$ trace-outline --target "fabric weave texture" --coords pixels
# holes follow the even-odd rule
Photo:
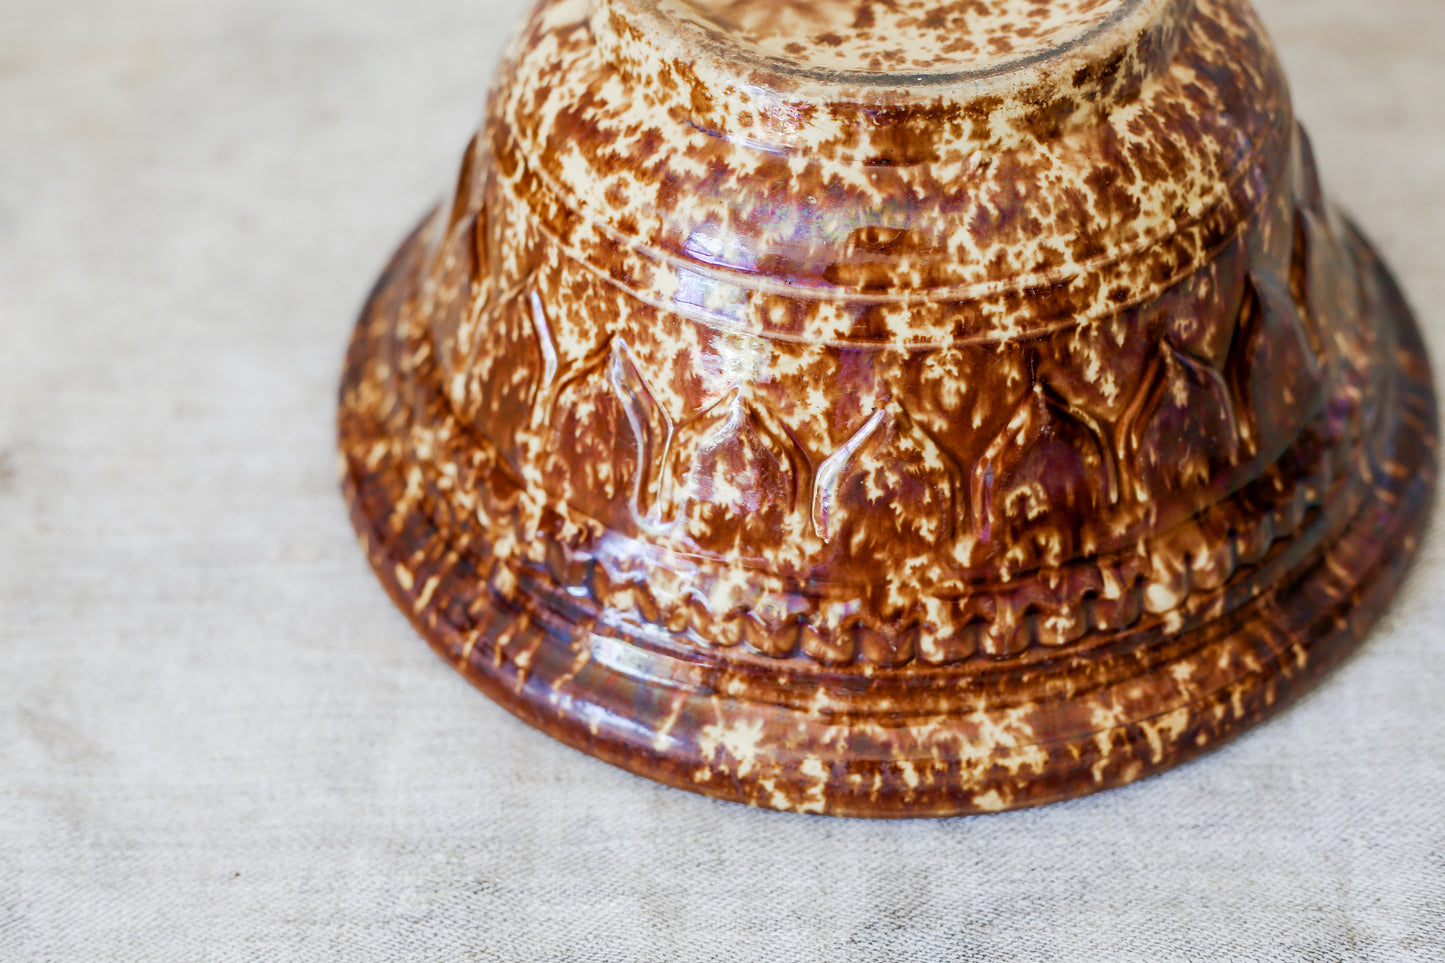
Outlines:
[[[334,395],[343,351],[367,287],[402,234],[448,184],[521,0],[4,1],[0,37],[0,960],[450,960],[545,961],[1440,960],[1445,952],[1445,538],[1432,531],[1403,593],[1359,653],[1295,708],[1216,753],[1148,782],[1063,805],[999,816],[901,823],[831,820],[749,810],[653,785],[551,742],[486,700],[431,654],[378,587],[354,541],[334,479]],[[1327,185],[1396,268],[1438,361],[1445,356],[1445,121],[1445,8],[1435,0],[1257,2],[1283,57]]]

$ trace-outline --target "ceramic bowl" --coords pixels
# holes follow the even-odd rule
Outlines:
[[[691,791],[783,810],[866,816],[956,815],[1045,803],[1129,782],[1186,760],[1280,709],[1354,647],[1399,585],[1434,487],[1436,418],[1430,372],[1408,307],[1372,248],[1322,197],[1309,142],[1294,121],[1279,62],[1244,0],[543,0],[512,42],[453,194],[402,246],[365,308],[346,365],[339,418],[346,498],[377,575],[423,636],[482,690],[532,725],[602,759]]]

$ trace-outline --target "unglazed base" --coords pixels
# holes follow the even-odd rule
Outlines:
[[[343,380],[339,423],[345,492],[356,528],[381,582],[431,645],[480,689],[526,722],[578,749],[641,775],[710,796],[777,809],[862,817],[926,817],[989,812],[1043,804],[1122,785],[1182,763],[1279,711],[1353,650],[1391,598],[1415,553],[1435,481],[1437,419],[1433,385],[1415,322],[1385,267],[1356,233],[1344,240],[1363,277],[1367,319],[1375,331],[1369,442],[1353,453],[1354,493],[1313,507],[1290,536],[1276,539],[1262,561],[1221,587],[1206,616],[1182,627],[1148,620],[1054,654],[937,665],[838,667],[701,649],[656,627],[648,633],[591,605],[586,591],[560,589],[546,563],[529,568],[498,564],[490,542],[457,517],[468,502],[436,451],[465,433],[441,389],[425,330],[411,330],[424,260],[420,232],[402,248],[378,285],[357,328]]]

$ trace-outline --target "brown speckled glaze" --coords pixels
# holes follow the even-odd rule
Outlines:
[[[760,806],[849,816],[925,816],[992,811],[1048,802],[1129,782],[1183,761],[1274,712],[1350,651],[1387,603],[1414,552],[1435,479],[1436,412],[1430,372],[1408,308],[1370,247],[1322,198],[1307,140],[1294,122],[1276,57],[1244,0],[543,0],[515,38],[452,197],[403,245],[365,309],[346,366],[339,414],[344,483],[355,523],[381,580],[433,647],[488,694],[536,727],[601,758],[676,786]]]

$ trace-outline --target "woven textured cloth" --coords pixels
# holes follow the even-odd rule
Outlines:
[[[757,812],[653,785],[551,742],[488,702],[427,650],[378,587],[353,539],[333,476],[334,389],[357,307],[391,248],[451,178],[520,0],[122,0],[3,0],[0,32],[0,960],[1015,960],[1437,960],[1445,953],[1445,537],[1432,533],[1405,591],[1360,653],[1293,710],[1204,759],[1127,789],[1034,811],[940,822],[872,823]],[[1438,359],[1445,359],[1445,7],[1436,0],[1258,0],[1282,53],[1327,183],[1397,269]]]

